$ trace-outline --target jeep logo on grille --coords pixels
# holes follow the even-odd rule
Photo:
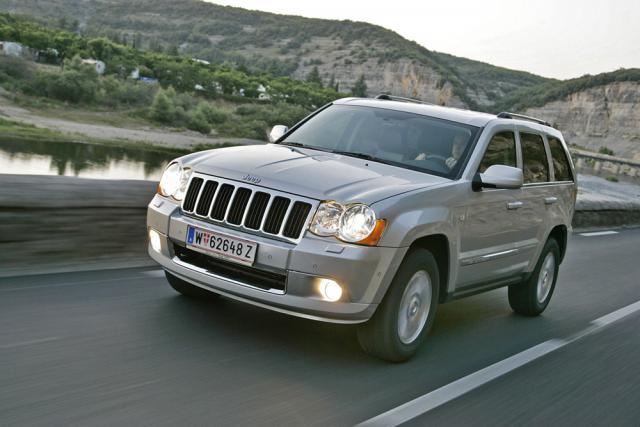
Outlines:
[[[248,174],[242,177],[242,180],[253,183],[254,184],[258,184],[261,182],[261,178]]]

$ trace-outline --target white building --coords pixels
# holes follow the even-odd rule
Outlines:
[[[106,68],[106,64],[102,61],[94,59],[82,59],[82,64],[90,65],[94,67],[97,74],[101,75],[105,73]]]
[[[261,84],[260,84],[257,89],[258,95],[258,100],[267,101],[271,99],[271,96],[267,93],[267,89]]]
[[[192,58],[192,61],[205,65],[210,65],[210,62],[205,60],[196,58]]]
[[[0,54],[7,56],[13,56],[18,57],[23,55],[24,47],[20,43],[4,41],[0,41]]]

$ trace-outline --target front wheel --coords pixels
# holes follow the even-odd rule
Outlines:
[[[358,328],[358,338],[361,346],[365,352],[381,359],[394,362],[401,362],[410,359],[424,340],[433,323],[438,302],[439,292],[439,273],[436,261],[430,251],[423,249],[414,249],[406,256],[390,286],[389,290],[373,317],[369,321]]]
[[[557,276],[559,268],[560,252],[559,246],[556,240],[552,238],[546,242],[535,269],[529,278],[524,282],[509,286],[508,292],[509,302],[511,307],[516,313],[528,316],[538,316],[544,311],[549,303],[555,288]]]

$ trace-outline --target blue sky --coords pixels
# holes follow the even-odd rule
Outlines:
[[[386,27],[431,49],[510,68],[524,70],[548,77],[567,78],[624,68],[640,67],[640,0],[548,0],[528,1],[480,0],[476,1],[458,0],[437,1],[423,0],[350,1],[340,0],[210,0],[215,3],[265,11],[321,18],[365,21]]]

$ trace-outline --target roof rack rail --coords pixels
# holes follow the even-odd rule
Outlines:
[[[543,125],[551,127],[553,127],[550,123],[544,120],[529,116],[508,112],[500,112],[497,116],[498,118],[511,119],[518,119],[525,120],[537,123]]]
[[[434,104],[427,102],[411,98],[401,97],[383,93],[376,96],[375,99],[382,100],[387,100],[403,102],[415,103],[419,104],[432,105]]]

